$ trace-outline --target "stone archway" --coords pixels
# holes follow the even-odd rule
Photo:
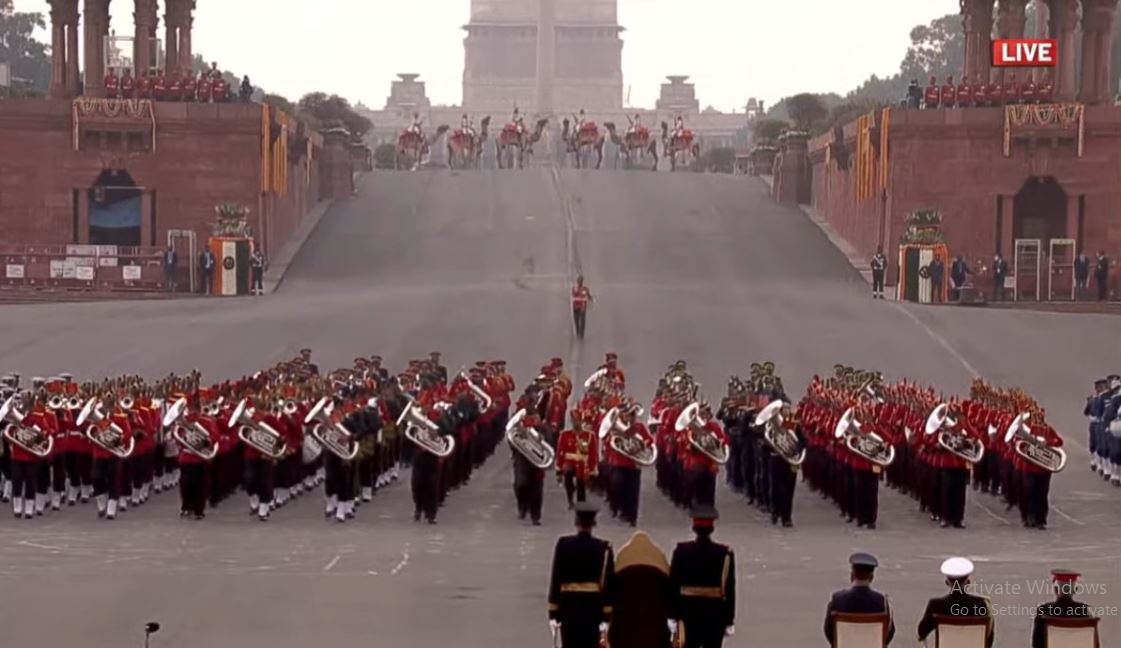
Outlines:
[[[95,245],[142,246],[143,190],[126,170],[103,170],[88,191],[89,224],[88,229],[89,243]]]
[[[1036,176],[1028,179],[1014,198],[1013,220],[1012,229],[1013,239],[1040,239],[1043,250],[1047,250],[1051,239],[1067,238],[1067,194],[1054,177],[1046,176]]]

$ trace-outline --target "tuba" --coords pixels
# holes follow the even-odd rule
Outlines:
[[[135,448],[135,438],[130,438],[126,448],[124,441],[124,431],[101,412],[100,405],[96,398],[89,398],[76,420],[76,425],[81,428],[88,419],[95,422],[85,429],[85,437],[106,451],[121,459],[126,459],[131,456]],[[108,426],[103,428],[96,424],[108,421]]]
[[[321,446],[344,461],[351,461],[357,456],[360,446],[353,434],[340,422],[332,421],[329,410],[334,409],[329,397],[325,396],[319,400],[304,419],[304,424],[310,426],[310,433]]]
[[[448,457],[455,449],[455,437],[439,435],[439,425],[428,418],[415,401],[410,401],[396,421],[396,425],[400,429],[404,424],[404,434],[406,438],[424,450],[441,458]]]
[[[245,443],[271,459],[280,459],[288,449],[287,444],[279,431],[263,421],[259,422],[254,420],[252,408],[248,407],[248,399],[243,398],[233,412],[228,421],[228,427],[238,427],[238,438]]]
[[[525,409],[520,409],[509,421],[506,426],[506,437],[509,444],[529,461],[533,465],[540,469],[547,469],[553,466],[555,462],[555,451],[545,440],[541,434],[534,428],[521,425],[521,423],[528,413]]]
[[[186,399],[180,398],[168,408],[161,421],[163,427],[171,429],[171,438],[183,449],[201,459],[208,462],[214,459],[218,452],[218,444],[212,439],[209,431],[196,420],[185,425],[181,420],[186,412]]]
[[[764,426],[764,440],[771,446],[774,451],[795,469],[803,463],[806,455],[806,450],[799,447],[800,443],[795,432],[782,426],[783,418],[781,411],[785,403],[781,400],[775,400],[762,409],[753,421],[755,426]]]
[[[623,425],[619,420],[620,408],[616,407],[608,411],[601,422],[598,432],[599,438],[607,441],[608,447],[643,466],[653,465],[657,459],[657,449],[654,444],[636,434],[629,434],[631,425]]]
[[[880,467],[887,467],[893,462],[895,455],[894,447],[886,443],[883,438],[873,432],[865,433],[861,432],[861,422],[855,418],[855,409],[850,406],[844,413],[838,422],[834,431],[834,438],[839,439],[844,438],[844,448]]]
[[[705,427],[706,423],[700,419],[700,402],[694,401],[682,411],[675,422],[675,431],[680,432],[688,430],[687,437],[691,446],[716,463],[723,465],[728,461],[730,454],[729,445]]]
[[[1067,456],[1062,448],[1048,446],[1043,438],[1032,434],[1026,422],[1031,414],[1024,412],[1016,417],[1007,430],[1004,439],[1006,444],[1011,443],[1014,451],[1023,459],[1043,469],[1053,473],[1061,472],[1065,467]]]
[[[939,447],[972,464],[978,464],[984,456],[985,448],[982,442],[967,435],[964,431],[958,432],[953,432],[946,428],[955,428],[958,422],[948,417],[948,406],[945,402],[935,407],[927,419],[924,432],[927,436],[938,433],[937,440]]]
[[[0,421],[8,421],[3,430],[3,438],[33,455],[40,458],[48,457],[53,448],[54,438],[35,425],[28,427],[22,425],[27,416],[17,410],[14,396],[8,398],[0,408]]]

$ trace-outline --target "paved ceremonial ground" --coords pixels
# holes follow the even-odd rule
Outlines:
[[[830,373],[835,362],[882,370],[890,380],[906,377],[964,394],[973,375],[1023,387],[1039,398],[1066,439],[1071,466],[1054,481],[1050,530],[1028,531],[991,496],[970,494],[965,531],[938,528],[908,499],[884,488],[878,531],[857,530],[840,519],[835,508],[798,486],[794,529],[777,528],[721,485],[717,537],[736,547],[741,595],[736,635],[727,646],[823,646],[820,625],[828,594],[847,583],[846,557],[854,550],[873,551],[882,561],[876,584],[891,594],[899,630],[895,645],[911,645],[925,599],[945,591],[937,566],[949,553],[973,556],[981,583],[1021,588],[1020,596],[994,595],[997,605],[1030,605],[1044,598],[1027,590],[1057,566],[1079,569],[1107,592],[1085,598],[1094,605],[1121,605],[1121,492],[1107,487],[1088,471],[1081,409],[1091,380],[1121,366],[1117,317],[908,306],[870,300],[868,288],[802,213],[770,203],[761,184],[743,177],[536,170],[518,172],[377,174],[363,179],[358,197],[331,210],[300,254],[278,293],[264,298],[4,307],[0,323],[0,367],[30,376],[70,371],[81,377],[140,372],[151,377],[196,367],[215,380],[254,371],[311,345],[323,370],[378,351],[393,369],[431,350],[442,350],[450,370],[479,358],[507,358],[521,386],[549,356],[562,355],[580,382],[610,349],[618,352],[633,393],[647,402],[659,375],[672,360],[686,358],[712,401],[722,397],[729,373],[745,375],[751,361],[773,360],[794,398],[814,372]],[[467,486],[451,495],[436,527],[413,524],[406,476],[359,510],[358,520],[342,526],[322,520],[320,499],[305,497],[261,524],[251,520],[240,497],[197,522],[179,520],[175,495],[165,495],[111,523],[97,521],[89,506],[22,523],[0,514],[0,632],[5,646],[137,646],[145,620],[164,625],[153,646],[299,647],[317,645],[436,647],[548,646],[544,599],[554,538],[571,527],[559,487],[548,481],[544,527],[532,528],[514,518],[508,450],[501,448]],[[688,520],[656,491],[648,473],[643,488],[641,523],[664,548],[688,536]],[[567,301],[568,277],[580,270],[596,296],[584,344],[574,344]],[[997,620],[998,646],[1023,646],[1031,619],[1005,615]],[[620,546],[631,531],[606,517],[599,531]],[[1121,623],[1112,616],[1102,626],[1105,641],[1121,636]]]

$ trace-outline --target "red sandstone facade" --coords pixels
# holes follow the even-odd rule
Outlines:
[[[1046,124],[1022,123],[1026,108],[1008,116],[1004,107],[922,110],[893,109],[875,113],[863,133],[856,122],[809,141],[808,150],[798,136],[785,142],[774,171],[774,197],[784,202],[810,204],[860,252],[868,257],[882,244],[890,260],[889,281],[897,276],[893,253],[904,232],[905,217],[917,209],[940,209],[951,255],[961,255],[978,266],[1000,253],[1012,262],[1017,239],[1040,240],[1044,256],[1052,239],[1074,239],[1076,249],[1093,258],[1099,249],[1116,261],[1112,274],[1114,294],[1121,293],[1121,274],[1115,267],[1121,255],[1121,109],[1110,98],[1112,32],[1119,0],[1049,0],[1050,21],[1046,28],[1059,42],[1060,64],[1052,74],[1056,105],[1081,118]],[[968,79],[1000,79],[1003,71],[990,68],[990,39],[1023,37],[1025,0],[1001,0],[994,25],[992,0],[961,0],[966,44],[965,74]],[[1075,41],[1079,8],[1083,14],[1081,43]],[[1082,69],[1076,69],[1074,53],[1081,46]],[[863,165],[858,160],[862,149],[867,153]]]

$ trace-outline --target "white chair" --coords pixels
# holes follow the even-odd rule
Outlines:
[[[884,648],[890,620],[888,613],[855,613],[833,612],[835,626],[833,648]]]
[[[935,648],[986,648],[986,639],[988,627],[991,619],[987,617],[978,617],[935,615],[936,627],[936,637]]]
[[[1055,617],[1044,617],[1045,631],[1045,644],[1047,648],[1098,648],[1099,644],[1098,629],[1099,618],[1090,617],[1062,618]]]

